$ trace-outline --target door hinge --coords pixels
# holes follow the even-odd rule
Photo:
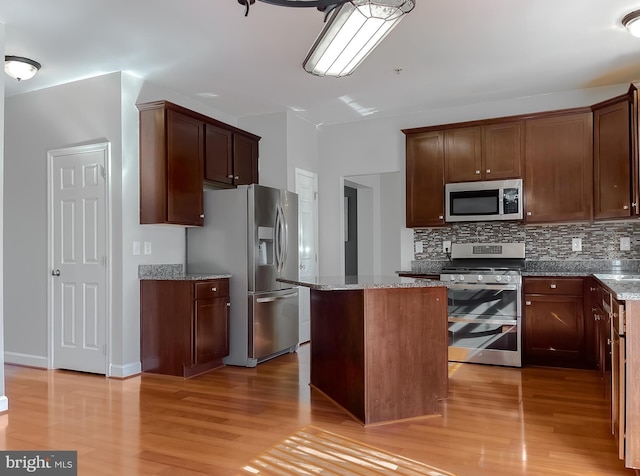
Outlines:
[[[100,165],[100,173],[102,177],[102,178],[106,178],[106,170],[104,166],[102,165]]]
[[[313,199],[316,200],[317,200],[318,194],[318,192],[314,192]]]
[[[102,259],[102,263],[105,268],[107,265],[107,260],[106,256],[103,256]]]
[[[106,355],[107,353],[107,351],[106,344],[104,344],[103,343],[102,348],[103,355]]]

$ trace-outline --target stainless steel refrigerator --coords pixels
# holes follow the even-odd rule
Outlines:
[[[280,277],[298,279],[298,194],[282,190],[253,184],[235,189],[204,190],[204,227],[187,229],[187,273],[200,273],[223,272],[231,274],[230,283],[231,310],[230,315],[230,355],[224,359],[225,364],[252,367],[263,361],[297,349],[299,334],[298,288],[276,281]]]

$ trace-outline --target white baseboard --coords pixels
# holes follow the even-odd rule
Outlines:
[[[141,363],[140,361],[134,362],[123,365],[111,364],[109,377],[118,378],[124,378],[139,374],[141,373]]]
[[[48,361],[47,357],[40,356],[7,351],[4,351],[4,358],[5,364],[13,364],[46,369],[48,368]]]

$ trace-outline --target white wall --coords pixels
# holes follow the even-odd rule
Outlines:
[[[0,311],[0,341],[0,412],[4,411],[8,409],[8,400],[5,393],[4,352],[4,322],[3,299],[4,263],[3,257],[0,253]],[[4,86],[7,76],[3,74],[3,78],[0,82],[0,216],[4,217],[4,134]],[[5,28],[4,24],[0,23],[0,52],[4,52],[4,48]],[[3,236],[4,220],[0,218],[0,250],[2,246]]]
[[[343,208],[342,203],[342,176],[398,172],[405,178],[405,138],[402,129],[467,121],[574,107],[587,106],[626,92],[630,85],[622,84],[614,86],[527,97],[507,101],[471,105],[443,110],[426,111],[409,115],[320,127],[319,140],[319,167],[320,271],[321,275],[343,275],[344,249],[342,239]],[[385,262],[385,269],[410,269],[410,260],[413,255],[412,231],[404,228],[405,206],[404,199],[405,183],[402,179],[400,197],[395,210],[387,210],[386,213],[394,213],[401,217],[402,223],[396,231],[401,245],[399,261],[394,264]]]
[[[6,346],[4,355],[7,362],[43,367],[47,367],[47,286],[48,278],[47,249],[46,150],[105,140],[112,142],[110,189],[112,193],[112,325],[110,331],[110,375],[118,377],[134,374],[140,370],[139,353],[139,283],[136,270],[139,264],[185,263],[184,227],[155,225],[139,225],[138,113],[135,103],[166,99],[231,124],[236,123],[235,119],[201,105],[197,107],[178,94],[141,81],[127,74],[115,73],[12,97],[6,100],[6,142],[5,191],[12,198],[4,214],[5,226],[4,257],[7,270],[13,278],[5,282],[4,295],[11,297],[4,302]],[[132,256],[132,241],[151,241],[152,255]]]

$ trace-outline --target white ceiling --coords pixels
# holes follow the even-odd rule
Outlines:
[[[619,22],[625,14],[640,7],[640,0],[416,0],[416,7],[350,77],[341,78],[319,78],[305,73],[300,64],[323,25],[323,15],[314,8],[285,8],[258,2],[252,6],[248,18],[236,0],[1,0],[0,22],[5,24],[5,54],[29,57],[42,63],[42,69],[33,79],[19,83],[5,76],[6,97],[114,71],[125,71],[239,118],[291,109],[314,124],[332,124],[453,106],[630,82],[640,79],[640,40],[629,35]]]

